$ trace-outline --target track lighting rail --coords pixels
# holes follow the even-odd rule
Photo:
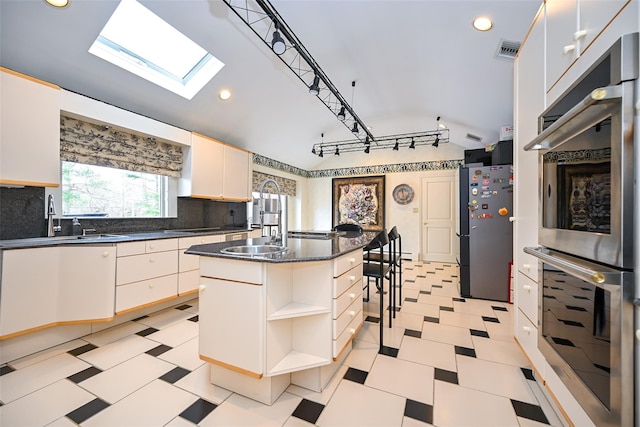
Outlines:
[[[276,46],[275,42],[281,39],[285,42],[284,52],[277,54],[280,59],[323,103],[332,113],[339,120],[350,130],[359,128],[359,133],[355,136],[360,143],[368,138],[371,142],[376,140],[367,127],[337,89],[315,60],[268,0],[222,0],[268,47],[276,52],[282,52],[281,43]],[[317,92],[311,87],[315,82],[317,76],[319,85]],[[273,34],[278,30],[278,38]]]

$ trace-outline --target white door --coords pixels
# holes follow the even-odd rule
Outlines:
[[[452,172],[442,176],[423,178],[422,183],[422,256],[422,260],[455,263],[457,251],[456,230],[456,193],[455,189],[456,173]]]

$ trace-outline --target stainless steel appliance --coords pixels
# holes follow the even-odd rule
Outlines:
[[[460,266],[460,290],[461,296],[501,301],[509,301],[509,264],[512,259],[512,224],[509,219],[512,210],[513,182],[513,167],[509,165],[499,165],[495,166],[472,166],[460,168]]]
[[[639,203],[634,193],[634,181],[638,176],[638,161],[633,152],[640,142],[634,124],[638,125],[639,94],[638,75],[639,41],[637,33],[623,36],[556,102],[540,116],[538,136],[524,150],[540,150],[539,163],[540,216],[538,238],[541,248],[525,248],[526,252],[539,258],[539,324],[538,347],[552,368],[597,426],[632,426],[637,420],[638,359],[639,349],[635,334],[640,318],[633,303],[640,295],[637,277],[639,230],[633,228],[634,213]]]

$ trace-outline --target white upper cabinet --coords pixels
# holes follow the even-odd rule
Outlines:
[[[193,132],[190,147],[186,149],[182,175],[180,182],[180,196],[184,196],[213,199],[217,200],[246,201],[250,200],[250,181],[251,177],[250,152],[233,147],[211,138]]]
[[[60,159],[59,155],[60,139],[60,87],[0,67],[0,184],[57,187],[60,183]]]

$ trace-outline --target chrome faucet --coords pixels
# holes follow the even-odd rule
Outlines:
[[[48,196],[47,220],[47,237],[51,237],[55,236],[55,232],[57,227],[54,227],[53,220],[53,216],[56,215],[56,211],[55,206],[53,194]],[[61,230],[56,230],[59,231]]]
[[[271,243],[277,243],[284,244],[284,240],[286,235],[282,228],[282,211],[281,192],[280,188],[278,184],[275,180],[271,179],[265,179],[261,184],[259,194],[261,206],[260,211],[260,226],[264,231],[264,198],[263,198],[265,186],[270,183],[275,187],[277,193],[278,199],[278,209],[277,213],[278,219],[278,231],[275,235],[271,234]]]

